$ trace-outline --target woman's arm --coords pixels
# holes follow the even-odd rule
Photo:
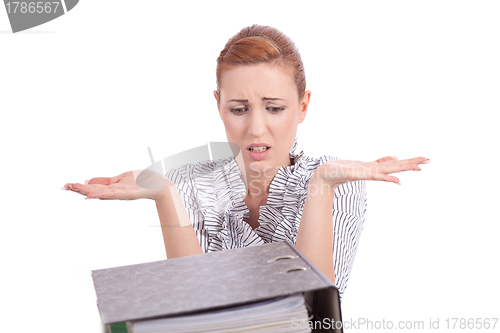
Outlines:
[[[295,246],[304,255],[335,284],[335,274],[333,264],[333,235],[332,208],[334,197],[335,187],[322,180],[318,173],[315,172],[309,181],[308,190],[297,237]]]
[[[168,258],[186,256],[203,253],[195,232],[181,199],[177,186],[175,185],[162,175],[148,170],[144,170],[140,172],[129,171],[115,177],[101,177],[93,178],[84,184],[74,183],[67,183],[63,188],[86,196],[86,199],[117,200],[126,200],[151,199],[155,201],[161,225],[166,250]],[[143,175],[139,186],[136,182],[138,175]]]
[[[405,160],[399,160],[395,157],[385,157],[373,162],[368,162],[333,160],[325,163],[316,169],[309,182],[308,191],[297,236],[296,247],[329,278],[335,283],[335,276],[333,254],[333,232],[332,207],[335,197],[335,189],[343,184],[360,180],[374,180],[399,183],[399,179],[389,174],[411,170],[419,170],[419,164],[429,163],[428,159],[421,157]]]
[[[181,200],[179,192],[176,186],[171,184],[165,191],[164,195],[155,200],[161,226],[167,258],[173,258],[194,255],[203,253],[199,242],[193,227]]]

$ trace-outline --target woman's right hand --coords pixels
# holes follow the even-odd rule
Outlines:
[[[159,174],[148,170],[137,171],[129,171],[114,177],[101,177],[93,178],[83,184],[77,183],[68,183],[64,185],[63,189],[72,191],[86,196],[86,199],[95,199],[128,200],[144,199],[161,200],[167,194],[169,182],[166,178]],[[140,179],[141,187],[136,183],[136,179]],[[140,173],[139,178],[136,176]]]

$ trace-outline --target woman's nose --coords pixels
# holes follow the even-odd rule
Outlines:
[[[267,123],[266,118],[264,114],[261,110],[257,110],[255,111],[250,113],[250,117],[248,119],[249,122],[247,132],[251,135],[255,137],[261,137],[266,133],[267,129]]]

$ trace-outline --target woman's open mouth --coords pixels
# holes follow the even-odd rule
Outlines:
[[[253,144],[247,147],[247,151],[248,151],[250,157],[255,160],[260,160],[265,159],[268,155],[271,148],[271,147],[266,144],[262,144],[258,143],[260,144]]]
[[[256,152],[263,152],[270,148],[271,147],[253,147],[248,149],[251,151]]]

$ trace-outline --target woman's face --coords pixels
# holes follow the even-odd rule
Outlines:
[[[228,141],[236,144],[240,147],[245,164],[246,172],[252,174],[266,172],[273,177],[277,168],[290,165],[289,152],[296,136],[297,126],[305,119],[310,97],[310,91],[306,92],[299,102],[297,89],[292,76],[279,65],[263,64],[236,66],[223,72],[220,87],[219,96],[214,92],[215,97],[218,97],[218,107],[221,118],[224,124]]]

